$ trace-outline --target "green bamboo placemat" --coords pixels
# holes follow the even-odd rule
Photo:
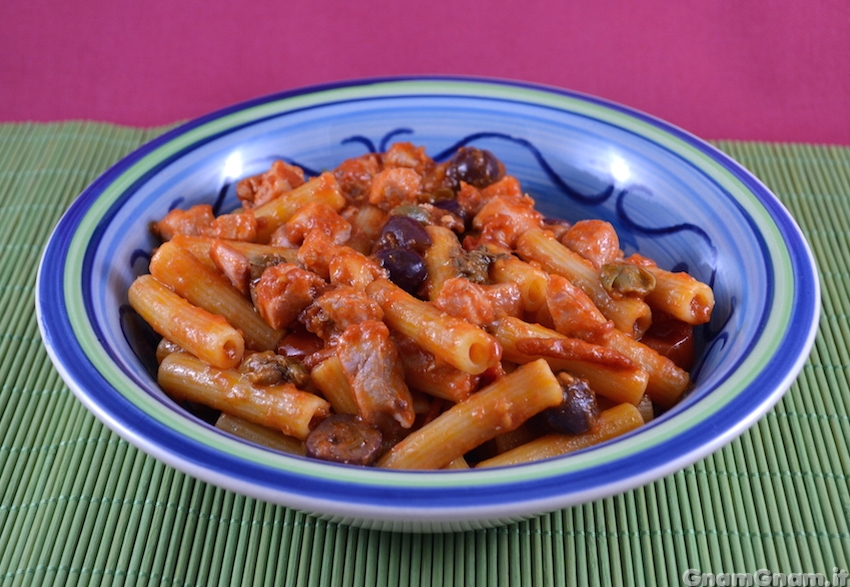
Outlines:
[[[850,148],[785,144],[726,142],[716,143],[769,185],[795,216],[813,247],[822,275],[823,312],[814,352],[787,396],[754,427],[728,446],[683,471],[624,494],[501,528],[456,534],[394,534],[325,523],[310,516],[226,491],[193,479],[141,453],[101,425],[66,388],[48,360],[36,327],[33,298],[37,263],[52,228],[73,198],[107,166],[165,129],[146,130],[71,121],[63,124],[0,124],[0,494],[0,585],[331,585],[335,586],[586,585],[684,585],[689,578],[709,584],[734,584],[720,573],[750,573],[754,581],[773,578],[758,573],[783,573],[790,586],[808,579],[800,573],[820,573],[831,582],[835,571],[850,570],[850,417],[850,355],[847,347],[850,271]],[[689,569],[714,574],[683,577]]]

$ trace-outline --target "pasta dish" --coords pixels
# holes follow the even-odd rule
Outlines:
[[[173,210],[151,226],[162,242],[152,255],[148,274],[138,277],[129,289],[129,303],[162,339],[157,349],[157,383],[176,401],[226,432],[281,451],[343,464],[406,469],[457,469],[511,465],[570,453],[628,433],[677,403],[690,386],[694,327],[709,321],[715,301],[710,287],[685,273],[666,271],[641,254],[624,255],[612,224],[599,220],[570,221],[545,217],[493,152],[462,146],[447,162],[436,162],[420,147],[400,141],[384,152],[355,157],[310,178],[297,166],[278,160],[265,172],[238,182],[239,209],[218,215],[207,204]]]

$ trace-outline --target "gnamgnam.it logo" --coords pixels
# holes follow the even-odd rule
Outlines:
[[[847,570],[834,568],[831,577],[821,573],[788,573],[774,572],[767,569],[760,569],[752,573],[710,573],[702,572],[696,569],[689,569],[683,573],[682,578],[683,584],[689,587],[786,587],[794,586],[799,587],[846,587],[850,574]]]

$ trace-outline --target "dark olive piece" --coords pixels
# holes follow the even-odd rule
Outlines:
[[[379,429],[362,421],[358,416],[347,414],[331,414],[320,423],[308,436],[306,440],[306,456],[318,459],[339,463],[364,466],[372,465],[379,455],[382,443],[382,436]]]
[[[484,188],[503,178],[505,174],[505,166],[492,152],[474,147],[460,147],[452,157],[446,170],[446,175],[456,191],[460,186],[460,182],[463,181],[477,188]]]
[[[548,408],[538,415],[537,420],[550,431],[565,434],[580,434],[590,431],[596,426],[599,410],[595,394],[584,380],[573,377],[565,373],[559,373],[558,379],[561,384],[563,395],[563,401],[559,406]]]
[[[421,223],[412,217],[404,215],[392,215],[385,223],[376,244],[376,249],[410,249],[418,251],[423,251],[431,245],[431,240],[430,236]]]
[[[469,214],[456,199],[442,199],[444,200],[439,200],[434,203],[435,207],[446,211],[459,218],[466,228],[469,228],[471,218]]]
[[[379,250],[375,255],[385,269],[389,272],[390,280],[410,294],[415,295],[427,276],[427,269],[423,257],[413,250],[400,248]]]

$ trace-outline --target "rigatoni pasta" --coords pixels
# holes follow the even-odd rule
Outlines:
[[[238,365],[243,356],[245,345],[243,336],[223,318],[191,304],[151,276],[147,275],[136,279],[128,292],[129,302],[131,306],[157,333],[197,356],[207,364],[222,369],[227,369]]]
[[[667,313],[681,321],[693,325],[703,324],[709,321],[715,302],[713,292],[707,284],[700,282],[684,272],[675,273],[661,269],[656,266],[648,266],[647,270],[655,277],[655,287],[646,295],[646,300],[650,307]]]
[[[423,348],[454,367],[466,373],[477,375],[497,365],[501,358],[500,348],[496,340],[482,329],[447,313],[441,311],[434,306],[414,297],[386,279],[375,281],[366,288],[367,293],[380,304],[385,314],[385,320],[394,330],[413,339]]]
[[[512,449],[478,463],[477,466],[481,468],[511,465],[540,460],[566,454],[604,442],[633,430],[645,423],[638,408],[628,403],[623,403],[601,412],[597,429],[590,432],[575,435],[551,434],[537,438]]]
[[[492,333],[502,346],[504,357],[508,360],[522,364],[540,357],[547,361],[554,372],[567,371],[588,381],[593,391],[618,403],[628,402],[637,405],[645,395],[649,374],[617,351],[609,353],[596,345],[563,335],[554,330],[513,317],[503,317],[492,325]],[[566,343],[576,346],[582,343],[586,345],[584,353],[566,351],[559,343]]]
[[[501,433],[514,430],[528,419],[543,410],[560,404],[562,399],[561,387],[544,360],[539,359],[521,367],[478,392],[465,401],[454,405],[435,419],[409,435],[383,456],[377,463],[378,467],[433,469],[445,467],[471,450]]]
[[[251,210],[258,223],[258,230],[257,241],[261,243],[267,243],[277,229],[291,219],[299,209],[308,204],[323,203],[336,210],[340,210],[344,207],[346,202],[338,183],[333,175],[326,172],[289,191],[284,191],[277,197]]]
[[[251,303],[230,283],[219,273],[202,263],[191,253],[170,242],[165,242],[153,255],[150,262],[150,272],[158,281],[172,289],[179,295],[195,305],[223,317],[233,326],[241,331],[247,345],[254,350],[275,350],[281,337],[281,332],[271,327],[254,309]]]
[[[540,228],[527,231],[518,238],[517,250],[520,257],[527,261],[535,262],[547,271],[567,278],[587,294],[605,317],[613,321],[617,328],[628,335],[639,338],[645,333],[651,323],[651,311],[645,301],[637,297],[614,298],[604,287],[598,270],[578,253],[570,249],[555,239],[553,235]]]
[[[565,454],[624,435],[679,402],[691,384],[687,369],[694,327],[709,321],[714,302],[711,288],[686,274],[668,272],[641,255],[624,256],[612,225],[599,220],[547,220],[492,152],[465,146],[441,163],[410,143],[395,143],[387,151],[349,159],[310,178],[297,165],[276,161],[268,171],[242,179],[236,189],[241,208],[215,217],[209,204],[173,210],[151,226],[163,242],[151,255],[150,274],[138,277],[129,289],[130,304],[162,339],[157,349],[157,381],[172,398],[211,421],[222,431],[286,453],[353,465],[395,468],[467,470],[476,467],[506,466]]]
[[[177,398],[203,404],[249,421],[279,430],[284,434],[303,440],[310,434],[311,426],[329,413],[329,403],[317,395],[300,390],[290,381],[273,385],[260,385],[252,382],[238,370],[212,368],[201,360],[187,353],[172,353],[163,360],[158,370],[158,382],[168,393]]]

